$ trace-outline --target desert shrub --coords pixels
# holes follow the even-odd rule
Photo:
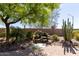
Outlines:
[[[75,36],[75,38],[78,42],[79,41],[79,34]]]
[[[51,36],[51,40],[54,42],[60,41],[59,40],[58,35],[55,34]]]
[[[36,39],[41,38],[42,32],[41,31],[38,31],[34,32],[33,36],[34,34],[34,39]]]
[[[48,41],[48,33],[44,32],[43,32],[41,36],[41,42],[43,43],[47,43]]]
[[[79,30],[74,30],[73,33],[73,38],[77,40],[78,42],[79,40]]]
[[[73,31],[73,38],[75,38],[79,33],[79,31]]]
[[[21,28],[17,27],[18,28],[12,27],[11,28],[10,37],[13,38],[11,37],[15,37],[15,40],[18,44],[18,42],[22,42],[25,38],[25,33]]]
[[[72,32],[72,38],[74,38],[76,33],[74,32]]]
[[[45,32],[40,31],[36,31],[33,35],[34,36],[33,39],[35,42],[40,43],[44,43],[48,41],[48,34]]]
[[[0,33],[0,37],[5,37],[5,32],[1,32],[3,33]]]
[[[26,38],[30,40],[31,38],[32,40],[33,32],[30,31],[26,33]]]
[[[42,34],[41,31],[36,31],[35,33],[34,31],[33,38],[33,42],[36,43],[40,42],[41,34]]]
[[[73,34],[74,40],[75,38],[78,42],[79,40],[79,32],[74,32]]]
[[[74,30],[73,33],[73,38],[77,40],[78,42],[79,40],[79,31],[78,30]]]

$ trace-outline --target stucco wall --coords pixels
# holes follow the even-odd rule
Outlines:
[[[47,29],[43,29],[37,28],[39,29],[33,28],[29,28],[24,30],[27,32],[30,31],[34,32],[38,30],[45,32],[46,32],[51,35],[53,34],[62,35],[64,35],[62,33],[62,29],[52,29],[54,28]],[[5,28],[0,28],[0,33],[3,32],[5,32]]]

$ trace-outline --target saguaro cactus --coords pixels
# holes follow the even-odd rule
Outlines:
[[[73,26],[73,22],[72,24],[69,20],[69,17],[66,22],[66,20],[63,20],[63,24],[62,29],[65,41],[66,40],[71,40],[72,38]]]

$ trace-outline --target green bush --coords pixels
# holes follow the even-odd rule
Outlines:
[[[15,38],[13,37],[17,38],[15,40],[18,44],[18,42],[22,42],[25,38],[25,33],[21,28],[17,27],[18,28],[12,27],[11,28],[10,37],[13,38],[11,37]]]
[[[55,34],[51,36],[51,40],[54,42],[60,41],[59,40],[58,35]]]
[[[0,37],[5,37],[5,32],[1,32],[3,33],[0,33]]]
[[[33,34],[34,33],[30,31],[26,33],[26,38],[28,39],[32,39]]]
[[[79,32],[74,32],[73,36],[74,34],[73,38],[74,36],[74,40],[75,38],[78,42],[79,40]]]
[[[73,38],[78,41],[79,41],[79,30],[74,30],[73,33]]]
[[[73,38],[75,38],[79,33],[79,31],[73,31]]]
[[[78,42],[79,40],[79,34],[78,35],[77,34],[75,38]]]

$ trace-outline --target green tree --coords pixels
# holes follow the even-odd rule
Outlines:
[[[7,43],[9,40],[10,28],[9,30],[10,24],[13,24],[20,21],[23,17],[24,16],[26,15],[22,13],[25,13],[26,11],[23,5],[21,4],[0,4],[0,20],[5,24],[6,28],[6,39]],[[26,14],[27,15],[30,13]]]
[[[59,4],[52,3],[50,4],[47,3],[41,4],[42,3],[38,4],[31,3],[30,5],[30,3],[28,4],[29,3],[23,4],[19,4],[21,3],[17,4],[0,4],[0,20],[5,24],[6,28],[6,39],[7,43],[9,40],[10,28],[9,30],[10,25],[16,23],[20,21],[23,23],[28,23],[29,24],[34,23],[38,23],[39,22],[41,24],[47,24],[48,20],[49,13],[54,10],[54,9],[59,8]]]
[[[34,27],[39,27],[37,28],[42,27],[48,26],[49,22],[50,13],[55,10],[59,8],[60,4],[52,3],[48,4],[50,3],[42,3],[44,4],[40,3],[41,4],[31,4],[33,9],[31,10],[34,11],[35,14],[31,16],[32,15],[28,15],[32,17],[33,18],[28,19],[28,23],[26,19],[25,21],[23,20],[22,19],[22,24],[26,25],[26,23]],[[29,20],[30,20],[30,21],[29,22]]]

